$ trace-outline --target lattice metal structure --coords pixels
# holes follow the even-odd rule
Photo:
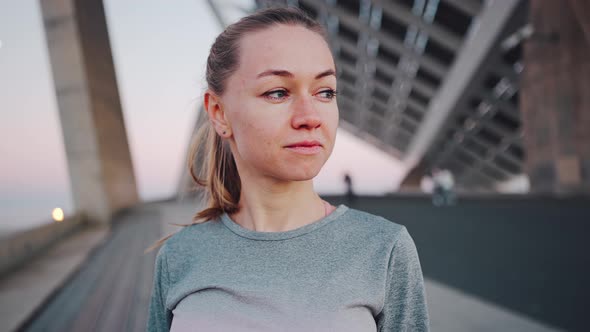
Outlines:
[[[483,63],[470,79],[468,87],[456,103],[454,111],[444,125],[437,140],[438,144],[432,145],[426,155],[429,164],[452,170],[464,186],[475,187],[493,188],[496,183],[504,181],[522,173],[525,154],[522,139],[522,123],[519,111],[519,75],[524,67],[522,61],[522,35],[527,33],[527,7],[525,2],[521,2],[512,15],[484,59]]]
[[[297,6],[324,24],[328,31],[337,66],[341,125],[357,136],[411,165],[421,163],[425,168],[440,167],[449,169],[454,173],[458,185],[468,189],[493,190],[498,182],[505,181],[522,173],[524,153],[521,140],[522,134],[518,103],[519,74],[522,70],[520,39],[526,29],[527,1],[511,0],[301,0],[296,1],[274,0],[258,0],[258,8],[273,6]]]

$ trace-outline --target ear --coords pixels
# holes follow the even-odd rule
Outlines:
[[[215,130],[222,138],[226,138],[231,136],[231,128],[222,105],[220,97],[215,94],[215,93],[208,89],[204,95],[204,108],[208,115],[209,120],[211,124]]]

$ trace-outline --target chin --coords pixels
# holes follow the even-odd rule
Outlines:
[[[291,176],[286,180],[293,181],[305,181],[312,180],[318,174],[316,173],[309,175]]]
[[[294,165],[290,165],[284,168],[281,172],[281,178],[292,181],[305,181],[310,180],[316,177],[320,171],[323,164],[321,165],[306,165],[306,167],[294,167]]]

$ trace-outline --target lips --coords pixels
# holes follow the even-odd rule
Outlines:
[[[285,148],[290,151],[297,154],[302,155],[314,155],[318,153],[322,150],[322,144],[317,141],[314,140],[310,141],[303,141],[288,145]]]
[[[303,141],[288,145],[285,147],[291,148],[300,147],[304,147],[308,148],[318,146],[322,146],[320,142],[313,140],[311,141]]]

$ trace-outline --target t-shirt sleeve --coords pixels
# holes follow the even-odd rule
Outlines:
[[[403,227],[392,250],[389,263],[385,293],[385,298],[383,310],[376,316],[377,330],[380,332],[403,331],[429,331],[429,322],[423,276],[416,248],[413,240],[405,227]]]
[[[170,330],[172,319],[172,311],[166,307],[166,297],[169,285],[169,279],[167,262],[165,252],[165,245],[160,248],[160,249],[156,257],[154,271],[153,285],[150,302],[147,326],[146,332],[166,332]]]

